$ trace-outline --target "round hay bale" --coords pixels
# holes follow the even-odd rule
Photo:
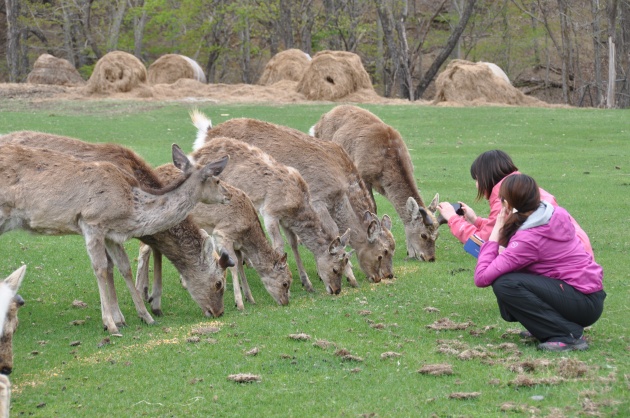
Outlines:
[[[192,59],[183,55],[173,54],[167,54],[162,56],[149,66],[148,73],[148,82],[153,85],[158,84],[172,84],[181,79],[192,79],[206,84],[206,77],[200,65]]]
[[[341,99],[361,89],[373,89],[369,76],[362,64],[360,57],[354,53],[342,51],[321,51],[314,56],[297,87],[297,91],[310,100],[322,100],[333,101]]]
[[[299,82],[311,61],[311,57],[304,52],[298,49],[288,49],[277,54],[271,58],[265,67],[261,76],[258,82],[259,85],[271,85],[284,80]]]
[[[121,51],[112,51],[103,56],[96,64],[93,72],[87,84],[87,92],[91,94],[98,93],[111,94],[109,93],[129,92],[137,88],[146,89],[147,71],[143,63],[137,58],[131,54]]]
[[[484,64],[490,68],[494,75],[502,79],[509,84],[512,84],[507,75],[499,66],[493,63],[480,61],[479,64]]]
[[[67,86],[80,86],[86,83],[74,66],[68,61],[64,59],[55,57],[49,54],[41,54],[35,62],[32,70],[27,77],[27,83],[34,84],[41,84]]]
[[[496,76],[490,66],[483,62],[477,63],[464,60],[452,60],[438,77],[435,82],[436,88],[436,94],[432,104],[447,102],[465,104],[501,104],[512,105],[543,106],[548,105],[532,97],[527,96],[500,76]]]

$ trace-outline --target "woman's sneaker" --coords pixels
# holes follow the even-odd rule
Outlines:
[[[581,339],[576,339],[572,342],[549,341],[542,343],[537,346],[538,350],[559,352],[564,351],[572,351],[574,350],[583,351],[588,349],[588,343],[584,339],[580,338]]]
[[[519,334],[520,338],[530,341],[537,341],[537,338],[530,332],[526,330],[519,332]]]

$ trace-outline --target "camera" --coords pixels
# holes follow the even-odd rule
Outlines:
[[[457,215],[464,216],[464,211],[460,203],[451,203],[449,202],[453,207]]]

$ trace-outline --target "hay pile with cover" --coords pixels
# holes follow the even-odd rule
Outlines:
[[[49,54],[41,54],[35,62],[32,70],[27,77],[27,83],[34,84],[42,84],[66,86],[81,86],[86,83],[74,66],[68,61],[64,59],[55,57]]]
[[[299,82],[302,78],[311,61],[311,57],[304,52],[298,49],[289,49],[278,53],[273,57],[269,61],[265,67],[261,76],[258,82],[259,85],[271,85],[284,80]]]
[[[363,66],[360,57],[356,54],[344,51],[321,51],[315,55],[297,86],[297,91],[302,94],[309,100],[318,100],[335,101],[346,97],[362,90],[374,91],[369,75]]]
[[[206,84],[206,77],[204,72],[200,65],[194,60],[186,56],[177,54],[167,54],[162,56],[149,66],[148,73],[148,81],[151,85],[160,84],[172,84],[181,79],[191,79]]]
[[[149,97],[152,95],[150,90],[147,85],[147,71],[143,63],[137,58],[131,54],[121,51],[112,51],[103,56],[97,63],[94,68],[92,75],[88,81],[86,88],[87,94],[105,94],[133,92],[144,97]]]
[[[477,105],[498,104],[528,106],[548,106],[548,104],[532,97],[527,96],[518,89],[512,86],[507,78],[497,74],[489,64],[481,61],[477,63],[458,59],[451,61],[443,72],[435,80],[436,92],[433,104],[439,104],[450,103],[468,105]]]

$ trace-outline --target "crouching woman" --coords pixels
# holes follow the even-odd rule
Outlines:
[[[480,250],[474,278],[477,287],[486,287],[491,285],[496,296],[502,318],[509,322],[520,322],[526,329],[520,335],[537,338],[540,342],[537,349],[551,351],[586,350],[589,346],[583,338],[583,329],[597,321],[602,313],[606,294],[603,289],[603,270],[585,249],[577,235],[569,213],[564,209],[540,200],[540,190],[534,179],[524,174],[517,174],[506,177],[499,190],[502,207],[488,241],[483,244]]]

